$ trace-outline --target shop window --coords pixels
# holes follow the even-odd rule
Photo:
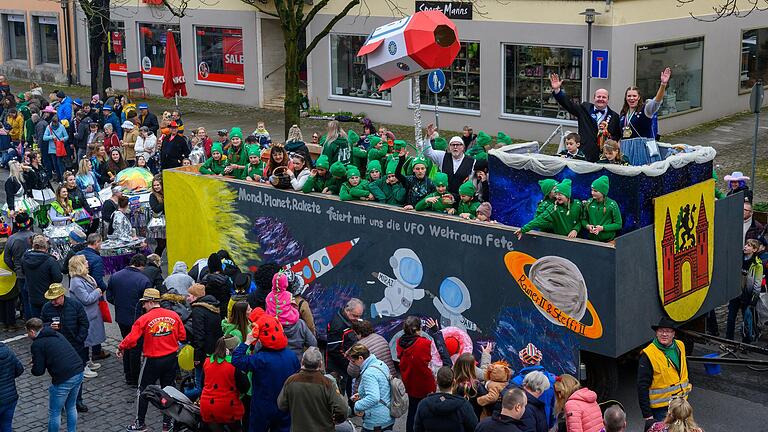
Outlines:
[[[125,49],[126,49],[125,24],[121,21],[112,21],[110,25],[108,44],[109,67],[112,72],[116,72],[127,73],[127,65]]]
[[[461,42],[461,49],[453,63],[450,67],[443,69],[446,77],[446,85],[444,90],[437,95],[439,106],[443,106],[480,111],[480,44],[476,42]],[[431,105],[435,103],[435,95],[428,90],[427,75],[421,75],[420,80],[421,103]]]
[[[669,67],[673,69],[673,76],[666,91],[663,102],[659,112],[661,116],[682,112],[701,107],[704,37],[637,46],[636,71],[636,85],[640,91],[641,97],[646,99],[654,96],[659,86],[659,74],[664,68]]]
[[[555,73],[565,80],[562,89],[574,103],[581,104],[582,92],[582,49],[575,48],[521,45],[504,45],[504,52],[504,102],[504,113],[567,120],[572,118],[554,99],[548,75]]]
[[[138,27],[139,35],[139,44],[140,66],[144,74],[158,76],[162,76],[164,72],[165,53],[166,45],[167,31],[171,31],[174,35],[176,49],[181,60],[181,41],[179,25],[144,23],[139,23]]]
[[[367,70],[365,58],[355,56],[366,40],[366,36],[332,34],[330,39],[331,47],[331,62],[332,90],[333,95],[376,100],[390,100],[391,94],[388,89],[382,92],[376,91],[383,82],[381,79]]]
[[[27,41],[24,15],[6,15],[6,19],[8,28],[8,50],[7,54],[9,59],[23,60],[27,60]]]
[[[38,59],[40,64],[59,64],[59,47],[58,24],[58,19],[54,17],[36,17],[37,25]]]
[[[242,38],[242,28],[196,27],[197,81],[240,85],[244,85],[244,62]]]
[[[758,80],[762,80],[764,84],[768,84],[768,28],[745,31],[742,34],[741,57],[740,80],[740,90],[745,91],[749,91]]]

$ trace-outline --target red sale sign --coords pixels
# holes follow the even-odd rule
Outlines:
[[[244,61],[242,39],[242,32],[238,29],[228,29],[224,31],[222,47],[223,53],[224,73],[228,74],[239,75],[242,79],[244,67]]]

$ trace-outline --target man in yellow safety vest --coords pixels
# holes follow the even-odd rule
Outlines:
[[[648,430],[653,423],[664,419],[671,399],[676,396],[687,398],[692,388],[688,380],[687,363],[684,344],[675,338],[676,323],[669,318],[665,316],[660,319],[659,324],[651,327],[656,333],[656,338],[643,350],[639,359],[637,388],[640,407],[645,421],[645,430]]]

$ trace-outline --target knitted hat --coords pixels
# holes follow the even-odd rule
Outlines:
[[[281,350],[287,347],[288,341],[281,324],[276,318],[267,314],[264,314],[259,318],[254,327],[254,330],[258,331],[258,339],[264,348],[275,350]]]
[[[543,195],[546,197],[549,195],[553,188],[555,188],[558,184],[557,180],[551,179],[546,179],[538,181],[538,183],[541,189]]]
[[[260,151],[259,146],[254,145],[252,146],[248,146],[247,149],[247,154],[249,157],[252,156],[260,157]]]
[[[240,341],[236,336],[230,334],[230,335],[223,336],[225,344],[225,346],[228,350],[232,351],[239,345]]]
[[[419,157],[414,158],[411,163],[411,165],[412,171],[418,165],[423,165],[426,169],[427,165],[427,161],[423,156],[419,156]]]
[[[376,135],[368,135],[367,138],[370,144],[370,147],[373,147],[377,145],[382,141],[380,137]]]
[[[455,142],[464,145],[464,143],[463,139],[459,136],[454,136],[450,139],[449,144]]]
[[[473,197],[476,193],[476,189],[474,185],[471,181],[465,181],[459,188],[459,194],[461,195]]]
[[[591,187],[595,190],[599,192],[604,196],[607,196],[609,189],[609,179],[607,176],[603,175],[592,182]]]
[[[15,227],[19,230],[23,230],[30,229],[33,223],[33,219],[25,212],[19,212],[15,217],[14,223]]]
[[[347,178],[356,177],[360,177],[360,172],[359,170],[356,166],[349,164],[346,169],[346,174]]]
[[[406,148],[407,144],[406,141],[402,140],[394,140],[393,145],[393,150],[396,151]]]
[[[74,227],[69,233],[69,238],[78,243],[82,243],[86,241],[86,235],[80,228],[76,227]]]
[[[483,131],[479,131],[477,135],[476,142],[476,144],[483,147],[487,145],[491,144],[492,138]]]
[[[436,150],[440,150],[444,151],[446,150],[448,145],[447,141],[443,138],[441,137],[437,137],[432,144],[433,149]]]
[[[381,172],[382,170],[380,161],[376,160],[372,160],[367,164],[366,173],[369,174],[373,171],[376,171]]]
[[[240,127],[233,127],[229,135],[230,139],[236,137],[240,138],[241,140],[243,139],[243,135]]]
[[[223,148],[221,143],[219,142],[215,142],[214,144],[213,142],[211,149],[211,153],[216,152],[223,154]]]
[[[460,342],[457,337],[451,336],[449,336],[445,338],[445,344],[449,355],[451,356],[459,353],[460,346],[461,348]]]
[[[281,324],[288,325],[295,324],[299,318],[299,313],[292,303],[292,295],[287,290],[289,285],[287,276],[282,272],[278,272],[273,276],[272,283],[272,291],[266,296],[266,314],[272,317],[277,317]]]
[[[542,354],[540,350],[536,346],[531,343],[529,343],[526,347],[519,352],[519,357],[522,363],[526,365],[532,365],[536,364],[540,362],[542,358]]]
[[[570,179],[566,179],[561,182],[555,187],[556,192],[563,194],[565,196],[570,199],[571,198],[572,186],[572,182]]]
[[[353,130],[349,130],[348,132],[347,130],[347,140],[349,144],[355,146],[358,142],[360,138],[358,134]]]
[[[503,132],[499,131],[497,134],[497,142],[505,145],[512,144],[512,138],[507,135]]]
[[[327,156],[325,155],[320,155],[317,160],[314,167],[328,170],[329,166],[329,161]]]
[[[398,162],[397,160],[392,160],[387,163],[386,170],[386,175],[392,174],[396,174]]]
[[[447,174],[440,172],[439,172],[434,175],[434,177],[432,181],[435,186],[447,186],[448,184],[448,179]]]
[[[206,295],[205,286],[205,285],[197,283],[195,284],[194,284],[188,288],[188,293],[198,298],[200,298]]]
[[[491,218],[492,211],[492,207],[490,203],[491,202],[484,202],[480,204],[481,205],[477,208],[476,213],[477,215],[481,215],[485,216],[486,220]]]
[[[265,313],[264,309],[260,307],[254,307],[248,317],[249,321],[253,323],[257,322],[260,317]]]
[[[336,161],[331,165],[330,170],[332,176],[342,178],[346,176],[347,171],[345,166],[342,162]]]

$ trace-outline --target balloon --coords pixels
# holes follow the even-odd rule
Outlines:
[[[178,363],[181,369],[187,371],[192,371],[194,368],[194,348],[189,344],[183,346],[178,355]]]

